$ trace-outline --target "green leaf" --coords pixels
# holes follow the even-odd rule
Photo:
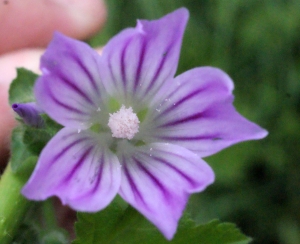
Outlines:
[[[27,148],[31,153],[35,155],[39,155],[41,151],[47,143],[51,138],[51,135],[44,129],[38,129],[30,127],[28,127],[24,132],[23,141]]]
[[[58,229],[54,230],[46,230],[44,234],[42,235],[40,243],[51,244],[67,244],[69,243],[67,235],[62,229]]]
[[[37,158],[42,150],[58,130],[57,124],[53,123],[48,125],[46,120],[46,127],[42,129],[33,128],[26,125],[21,125],[17,127],[13,130],[11,144],[11,164],[13,172],[27,175],[31,173],[36,163]]]
[[[58,227],[57,223],[52,199],[48,199],[47,201],[41,202],[35,202],[28,211],[23,221],[23,222],[15,236],[12,243],[17,244],[65,244],[69,243],[69,235],[67,231],[59,227]]]
[[[53,137],[57,132],[63,128],[64,127],[53,120],[46,114],[41,114],[41,116],[43,119],[45,123],[45,128],[47,132],[48,132],[51,137]]]
[[[33,87],[35,82],[38,77],[38,75],[30,71],[23,68],[18,68],[17,71],[17,76],[12,82],[9,91],[9,101],[11,105],[14,103],[23,103],[36,101],[35,100],[33,92]]]
[[[39,238],[38,234],[36,230],[30,226],[24,223],[22,223],[16,235],[13,240],[13,244],[40,244]]]
[[[42,116],[45,122],[45,128],[34,128],[24,124],[20,125],[13,130],[11,144],[11,161],[12,171],[28,177],[28,173],[30,175],[37,161],[37,157],[48,142],[48,141],[63,127],[52,120],[45,114]]]
[[[24,130],[22,126],[15,127],[12,133],[11,148],[11,164],[12,170],[13,172],[17,172],[19,168],[20,167],[21,167],[26,159],[32,155],[28,150],[26,145],[24,144],[23,140]]]
[[[222,223],[218,220],[214,220],[206,224],[201,225],[197,225],[185,215],[180,221],[179,226],[176,234],[172,241],[167,241],[156,228],[134,209],[129,207],[124,211],[122,207],[115,202],[114,202],[105,209],[95,214],[85,213],[78,213],[78,221],[75,225],[77,238],[72,244],[94,244],[98,243],[107,244],[119,244],[123,243],[130,244],[137,244],[141,243],[146,244],[166,244],[170,243],[179,244],[191,243],[212,244],[245,244],[250,243],[251,239],[242,234],[233,223]]]
[[[108,240],[110,235],[114,232],[115,227],[123,213],[121,206],[114,204],[110,204],[106,209],[95,214],[83,213],[78,213],[77,215],[78,221],[75,225],[77,237],[78,239],[73,242],[73,244],[77,244],[84,243],[88,244],[93,243],[97,243],[97,241],[102,240],[104,244],[109,242],[104,242],[104,240]]]
[[[19,177],[19,178],[24,180],[25,183],[28,180],[32,173],[34,169],[37,162],[38,158],[37,156],[30,156],[28,157],[22,161],[18,167],[15,172]]]
[[[49,118],[46,114],[43,114],[42,117],[45,123],[45,127],[43,128],[36,128],[25,125],[23,126],[24,130],[23,138],[23,142],[26,146],[29,152],[33,154],[38,156],[42,150],[46,145],[51,138],[63,127],[54,121]]]

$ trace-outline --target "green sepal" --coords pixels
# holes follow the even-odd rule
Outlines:
[[[42,116],[45,125],[44,128],[36,128],[25,125],[23,127],[24,129],[23,142],[26,146],[30,153],[31,153],[38,156],[42,150],[46,145],[51,138],[61,129],[63,128],[62,126],[51,119],[45,114],[44,114],[40,116]]]
[[[9,102],[11,106],[14,103],[21,103],[34,102],[35,100],[33,91],[33,87],[35,82],[38,77],[39,76],[31,71],[30,71],[23,68],[18,68],[17,71],[17,76],[12,82],[10,86],[9,93]]]
[[[51,244],[67,244],[69,243],[68,236],[67,232],[62,229],[54,229],[52,230],[45,230],[41,232],[40,236],[40,243]]]
[[[95,244],[99,243],[106,244],[116,244],[120,243],[133,244],[137,244],[141,243],[146,244],[165,244],[172,243],[177,244],[194,243],[217,244],[246,244],[252,240],[241,233],[234,224],[228,223],[222,223],[218,220],[214,220],[206,224],[198,225],[195,222],[184,215],[180,221],[177,232],[171,241],[166,240],[156,227],[148,221],[132,207],[128,207],[125,211],[120,204],[114,202],[102,211],[93,214],[89,213],[78,213],[78,221],[75,225],[77,238],[72,244]]]
[[[25,145],[23,141],[24,132],[24,128],[23,126],[19,126],[15,128],[14,128],[12,132],[11,145],[11,166],[12,170],[14,173],[18,172],[24,161],[32,155],[28,150],[27,146]]]
[[[21,179],[25,182],[28,180],[32,173],[34,169],[37,162],[38,158],[37,156],[30,156],[23,160],[22,162],[17,168],[15,172],[14,173]]]
[[[68,244],[69,242],[67,233],[63,229],[49,230],[37,230],[33,228],[33,226],[23,224],[20,228],[18,233],[15,238],[13,244],[64,244]]]
[[[45,128],[34,128],[24,124],[22,124],[15,128],[12,133],[11,148],[11,165],[13,173],[21,173],[24,171],[25,176],[32,171],[35,164],[33,159],[35,158],[35,162],[41,152],[48,142],[62,127],[62,126],[50,119],[47,115],[42,115],[45,122]],[[26,160],[29,160],[26,164]]]
[[[45,146],[50,139],[51,139],[51,135],[46,131],[48,130],[41,129],[37,129],[30,127],[29,127],[25,129],[23,137],[23,141],[26,146],[28,150],[28,151],[34,155],[39,155],[41,151]]]
[[[59,227],[58,227],[54,209],[53,205],[53,199],[49,199],[42,202],[31,202],[32,204],[27,213],[18,231],[13,240],[13,243],[20,244],[38,244],[42,243],[49,244],[69,244],[69,235],[67,231]]]

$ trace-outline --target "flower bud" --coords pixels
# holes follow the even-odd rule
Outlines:
[[[23,119],[24,123],[28,125],[36,128],[40,128],[44,127],[44,122],[43,118],[39,115],[44,112],[34,103],[16,103],[12,105],[13,110]]]

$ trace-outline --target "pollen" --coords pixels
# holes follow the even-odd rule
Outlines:
[[[126,138],[129,140],[133,138],[138,131],[139,133],[139,124],[140,122],[136,114],[133,112],[132,107],[127,108],[126,109],[124,105],[122,105],[119,111],[115,112],[116,113],[111,114],[108,122],[108,126],[110,127],[112,133],[112,137],[121,138]]]

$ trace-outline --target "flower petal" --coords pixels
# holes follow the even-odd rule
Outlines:
[[[103,51],[101,59],[102,63],[100,66],[103,79],[107,88],[113,96],[118,96],[125,100],[130,101],[133,94],[135,98],[144,99],[151,98],[158,90],[167,79],[173,78],[176,71],[178,62],[183,33],[188,19],[188,12],[185,8],[181,8],[167,15],[160,19],[152,21],[142,20],[138,21],[136,28],[129,28],[123,31],[108,42]]]
[[[102,96],[101,92],[102,88],[98,67],[98,63],[99,55],[85,43],[77,41],[62,35],[57,32],[41,59],[41,68],[43,75],[37,81],[35,87],[35,95],[39,106],[51,117],[58,122],[65,126],[76,128],[88,128],[90,120],[101,106],[101,100]]]
[[[34,200],[42,200],[55,195],[59,197],[64,204],[68,204],[74,209],[80,211],[87,211],[91,212],[100,210],[109,204],[119,190],[121,178],[120,164],[116,156],[109,151],[106,147],[97,142],[98,138],[86,131],[78,132],[73,129],[64,128],[49,142],[43,150],[40,156],[36,167],[31,177],[22,190],[22,194],[28,198]]]
[[[148,146],[141,147],[133,149],[132,154],[125,154],[119,157],[122,167],[122,178],[121,187],[119,193],[124,199],[139,211],[156,226],[157,226],[167,239],[171,239],[176,231],[178,221],[181,216],[187,202],[190,193],[202,191],[210,184],[214,181],[214,174],[211,168],[201,159],[195,154],[179,146],[165,143],[153,143]]]
[[[233,85],[232,81],[228,75],[219,69],[210,67],[204,67],[191,70],[175,78],[173,86],[169,84],[167,88],[162,89],[161,93],[166,95],[157,95],[152,106],[154,106],[153,123],[155,127],[148,136],[152,136],[153,140],[158,140],[180,145],[196,153],[201,157],[209,156],[233,144],[243,141],[263,138],[267,135],[266,131],[243,117],[236,111],[233,105],[233,94],[232,96]]]

